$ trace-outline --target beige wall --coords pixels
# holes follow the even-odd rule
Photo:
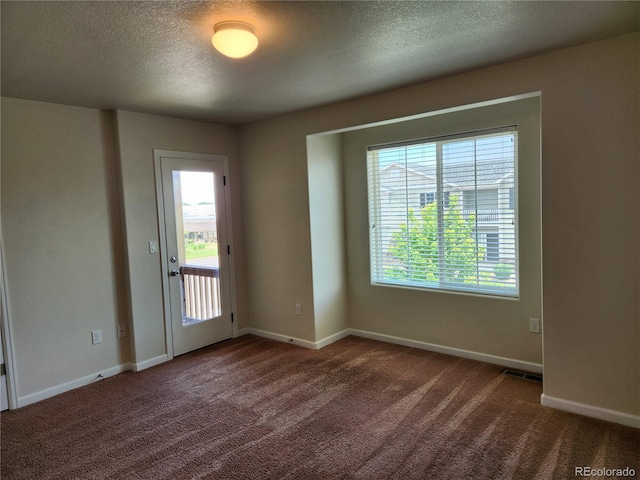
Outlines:
[[[129,362],[127,338],[117,339],[117,323],[127,323],[120,227],[118,212],[111,114],[95,110],[6,98],[2,98],[2,224],[4,242],[8,293],[18,397],[23,397]],[[92,346],[90,331],[102,329],[103,342]]]
[[[640,316],[639,312],[640,180],[640,91],[639,50],[640,34],[636,34],[569,50],[569,55],[558,52],[547,55],[546,68],[553,72],[554,82],[547,80],[543,86],[542,127],[543,148],[544,328],[545,394],[551,396],[640,415]]]
[[[133,361],[137,366],[166,354],[165,327],[163,311],[162,280],[162,271],[159,254],[149,254],[148,245],[149,240],[159,241],[159,233],[156,198],[153,149],[159,149],[198,153],[228,155],[231,192],[231,202],[236,268],[237,317],[240,329],[247,325],[246,294],[244,275],[243,240],[241,216],[241,200],[239,190],[240,167],[237,152],[236,131],[231,127],[122,111],[116,111],[117,139],[125,235],[127,269],[133,345]]]
[[[312,254],[313,294],[313,317],[315,325],[315,341],[321,340],[348,327],[347,307],[348,295],[348,288],[346,276],[346,258],[343,180],[342,144],[340,134],[311,136],[307,139],[310,224]]]
[[[245,259],[247,266],[248,307],[251,327],[314,342],[315,326],[313,318],[313,303],[308,186],[305,129],[294,123],[277,120],[250,126],[245,133],[246,142],[240,141],[240,156],[243,160],[241,175],[244,231],[245,235]],[[302,304],[302,316],[295,315],[295,303]],[[252,207],[248,211],[244,210],[245,201]],[[249,163],[245,165],[244,158],[249,158]],[[244,188],[245,183],[252,186],[248,189]]]
[[[314,109],[244,126],[240,132],[244,219],[251,325],[272,332],[315,340],[313,321],[301,321],[293,315],[293,302],[313,300],[313,289],[306,135],[538,91],[542,94],[543,304],[545,395],[631,414],[640,415],[639,298],[639,231],[638,116],[638,33],[534,57],[327,107]],[[399,331],[391,325],[386,333],[408,335],[413,326],[405,323]],[[373,330],[380,326],[361,323],[361,327]],[[423,324],[414,323],[416,332],[424,328]],[[406,313],[397,305],[397,316]]]
[[[529,318],[541,319],[540,147],[540,98],[536,97],[475,108],[343,133],[347,251],[349,278],[349,321],[352,328],[389,335],[537,364],[543,363],[541,335],[529,333]],[[519,266],[520,278],[520,294],[517,300],[375,286],[371,285],[370,276],[366,146],[443,135],[454,132],[466,132],[505,125],[518,125]]]
[[[90,375],[127,366],[131,361],[135,367],[166,354],[160,262],[159,255],[148,254],[148,240],[159,240],[156,202],[153,148],[227,155],[229,159],[234,235],[238,327],[247,326],[241,211],[238,181],[240,177],[235,130],[231,127],[124,112],[110,112],[7,98],[2,98],[2,226],[6,259],[5,266],[15,360],[18,402],[24,404],[30,396],[47,397],[46,390],[61,391]],[[91,345],[90,331],[102,329],[103,343]],[[119,339],[116,328],[119,323],[127,324],[129,336]]]

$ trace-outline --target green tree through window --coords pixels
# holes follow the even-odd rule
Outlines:
[[[431,203],[420,209],[417,216],[413,209],[408,210],[408,222],[400,225],[399,231],[393,234],[389,252],[395,260],[392,265],[388,266],[385,274],[394,279],[427,283],[470,283],[475,284],[478,280],[478,262],[484,255],[484,248],[478,247],[474,237],[475,215],[470,215],[465,219],[458,207],[458,196],[452,196],[443,217],[443,224],[444,235],[441,241],[439,237],[438,215],[436,203]]]

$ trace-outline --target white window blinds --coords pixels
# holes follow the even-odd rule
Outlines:
[[[517,127],[502,127],[497,129],[377,146],[368,147],[368,171],[371,271],[372,283],[513,297],[518,297]]]

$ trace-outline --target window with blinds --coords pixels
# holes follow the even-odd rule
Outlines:
[[[367,160],[370,231],[371,277],[373,284],[442,290],[498,296],[519,297],[518,260],[517,157],[517,127],[502,127],[489,130],[369,147]]]

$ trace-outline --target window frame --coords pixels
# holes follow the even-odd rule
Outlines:
[[[415,281],[403,280],[392,281],[379,274],[384,270],[381,229],[375,229],[375,224],[382,219],[380,212],[382,192],[380,187],[379,172],[372,172],[371,162],[367,154],[367,185],[368,193],[367,202],[369,210],[369,247],[370,281],[373,286],[404,288],[485,297],[518,300],[520,296],[520,261],[519,216],[517,196],[519,191],[518,184],[518,125],[508,125],[475,130],[414,140],[368,145],[367,151],[437,142],[469,139],[494,132],[514,132],[514,151],[512,175],[514,184],[507,188],[508,204],[504,209],[507,214],[509,210],[513,211],[513,245],[515,284],[513,288],[480,288],[475,284],[468,288],[462,284],[444,281],[438,285],[416,283]],[[436,182],[440,184],[434,195],[436,202],[442,203],[440,210],[448,209],[451,192],[444,190],[442,172],[438,172]],[[480,233],[477,221],[473,233],[477,248],[480,243],[478,237]],[[486,260],[489,252],[485,251],[481,261],[495,265],[503,262]],[[461,190],[459,197],[459,209],[464,212],[464,198]],[[502,200],[499,186],[496,190],[498,204]],[[422,201],[426,194],[420,193],[420,205],[423,209]],[[477,183],[474,189],[476,199],[479,191]],[[476,202],[476,214],[481,211]],[[374,183],[379,188],[373,188]],[[409,193],[408,187],[406,193],[407,197]],[[374,267],[374,262],[380,263]],[[474,156],[474,162],[478,161]],[[431,202],[425,202],[426,206]]]
[[[436,193],[434,192],[421,192],[420,195],[420,199],[419,203],[421,208],[423,208],[428,205],[435,202],[436,198],[435,199]]]

